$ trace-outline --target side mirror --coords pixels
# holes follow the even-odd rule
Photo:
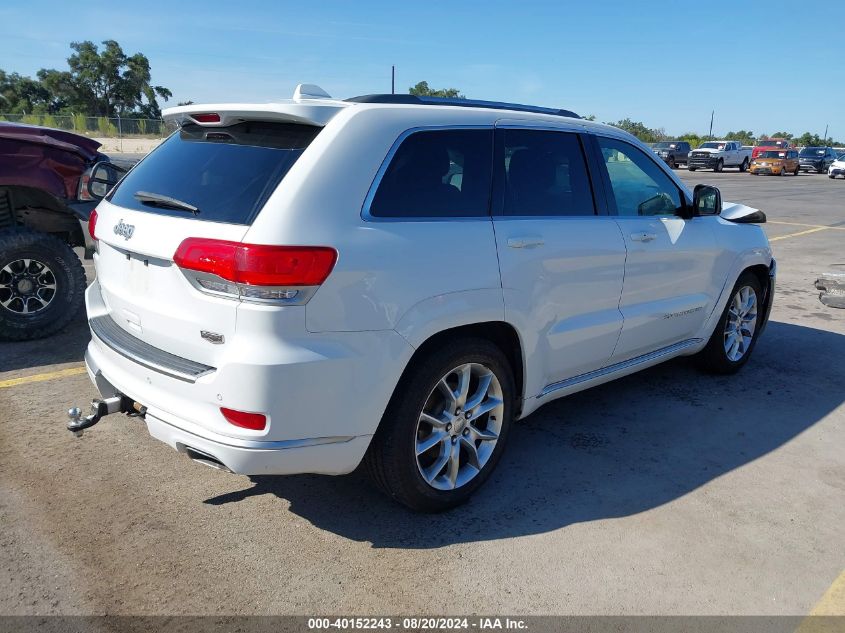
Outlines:
[[[126,172],[127,170],[108,161],[100,161],[93,166],[89,171],[90,175],[87,182],[87,191],[90,196],[95,199],[102,199],[120,179]]]
[[[718,215],[722,212],[722,202],[720,190],[713,186],[700,184],[695,186],[693,200],[693,215],[697,216]]]

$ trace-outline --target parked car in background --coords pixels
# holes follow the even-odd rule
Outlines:
[[[190,105],[164,110],[164,119],[181,127],[123,179],[97,207],[95,277],[86,294],[91,337],[85,364],[102,396],[86,419],[74,408],[68,428],[78,434],[105,414],[131,411],[142,417],[152,435],[199,463],[241,474],[349,473],[363,460],[371,477],[390,497],[420,511],[440,511],[463,502],[486,481],[502,455],[512,424],[548,402],[681,355],[695,355],[706,370],[729,375],[746,364],[766,323],[773,297],[776,268],[758,210],[722,201],[718,189],[700,184],[693,192],[638,139],[616,128],[581,119],[569,111],[511,104],[376,94],[339,101],[315,86],[299,86],[292,100],[270,104]]]
[[[654,153],[658,155],[670,168],[674,169],[679,165],[683,165],[687,164],[689,152],[691,148],[689,143],[684,141],[663,141],[655,143],[652,147]]]
[[[782,138],[770,138],[766,139],[761,139],[757,141],[752,151],[751,157],[752,159],[758,156],[763,151],[773,149],[783,150],[793,148],[794,144],[790,140]]]
[[[836,154],[832,147],[805,147],[800,150],[799,157],[801,171],[821,173],[825,173],[830,165],[837,159]]]
[[[834,160],[828,168],[828,174],[829,178],[833,179],[837,176],[841,175],[841,176],[845,177],[845,154],[843,154]]]
[[[88,217],[96,204],[126,170],[99,152],[100,142],[62,130],[0,122],[0,340],[23,340],[48,336],[65,326],[82,308],[86,280],[81,264],[72,248],[84,246],[90,255],[93,244],[88,231]]]
[[[766,150],[758,154],[757,158],[753,158],[749,167],[749,172],[754,175],[779,175],[783,176],[789,173],[797,176],[799,172],[799,162],[797,149],[788,149],[786,150]]]
[[[751,152],[742,148],[741,142],[722,140],[720,141],[708,141],[703,143],[697,148],[689,153],[688,167],[691,172],[700,169],[712,169],[717,172],[721,172],[726,167],[738,167],[741,172],[745,172],[751,162]]]

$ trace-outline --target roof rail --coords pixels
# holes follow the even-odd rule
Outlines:
[[[364,103],[433,105],[472,107],[527,112],[574,118],[581,118],[580,116],[569,110],[510,103],[468,99],[409,95],[411,94],[371,94],[346,99],[347,102]]]

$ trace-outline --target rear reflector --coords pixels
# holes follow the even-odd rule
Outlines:
[[[95,231],[98,215],[96,208],[91,213],[89,217],[88,224],[88,231],[91,238],[96,241],[98,239],[96,236]]]
[[[266,426],[266,416],[262,414],[256,413],[243,412],[221,407],[220,410],[225,419],[232,425],[253,430],[263,430]]]
[[[215,113],[203,113],[199,114],[190,114],[191,118],[200,123],[219,123],[221,119],[219,114]]]
[[[327,247],[254,245],[235,242],[201,238],[187,238],[179,246],[174,256],[174,262],[182,269],[212,274],[230,282],[255,286],[316,286],[322,284],[328,276],[336,263],[337,253],[334,249]]]

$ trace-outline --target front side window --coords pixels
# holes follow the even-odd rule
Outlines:
[[[488,215],[492,174],[492,154],[493,130],[455,130],[428,130],[416,132],[404,139],[393,156],[380,182],[370,205],[369,212],[372,217],[419,218],[483,217]]]
[[[606,137],[597,137],[615,200],[618,216],[652,216],[673,215],[682,206],[681,193],[675,184],[654,161],[637,148],[626,142]]]
[[[556,131],[505,129],[503,134],[504,142],[503,165],[497,165],[500,174],[504,174],[504,192],[503,215],[508,216],[595,216],[595,207],[583,151],[577,134]]]

